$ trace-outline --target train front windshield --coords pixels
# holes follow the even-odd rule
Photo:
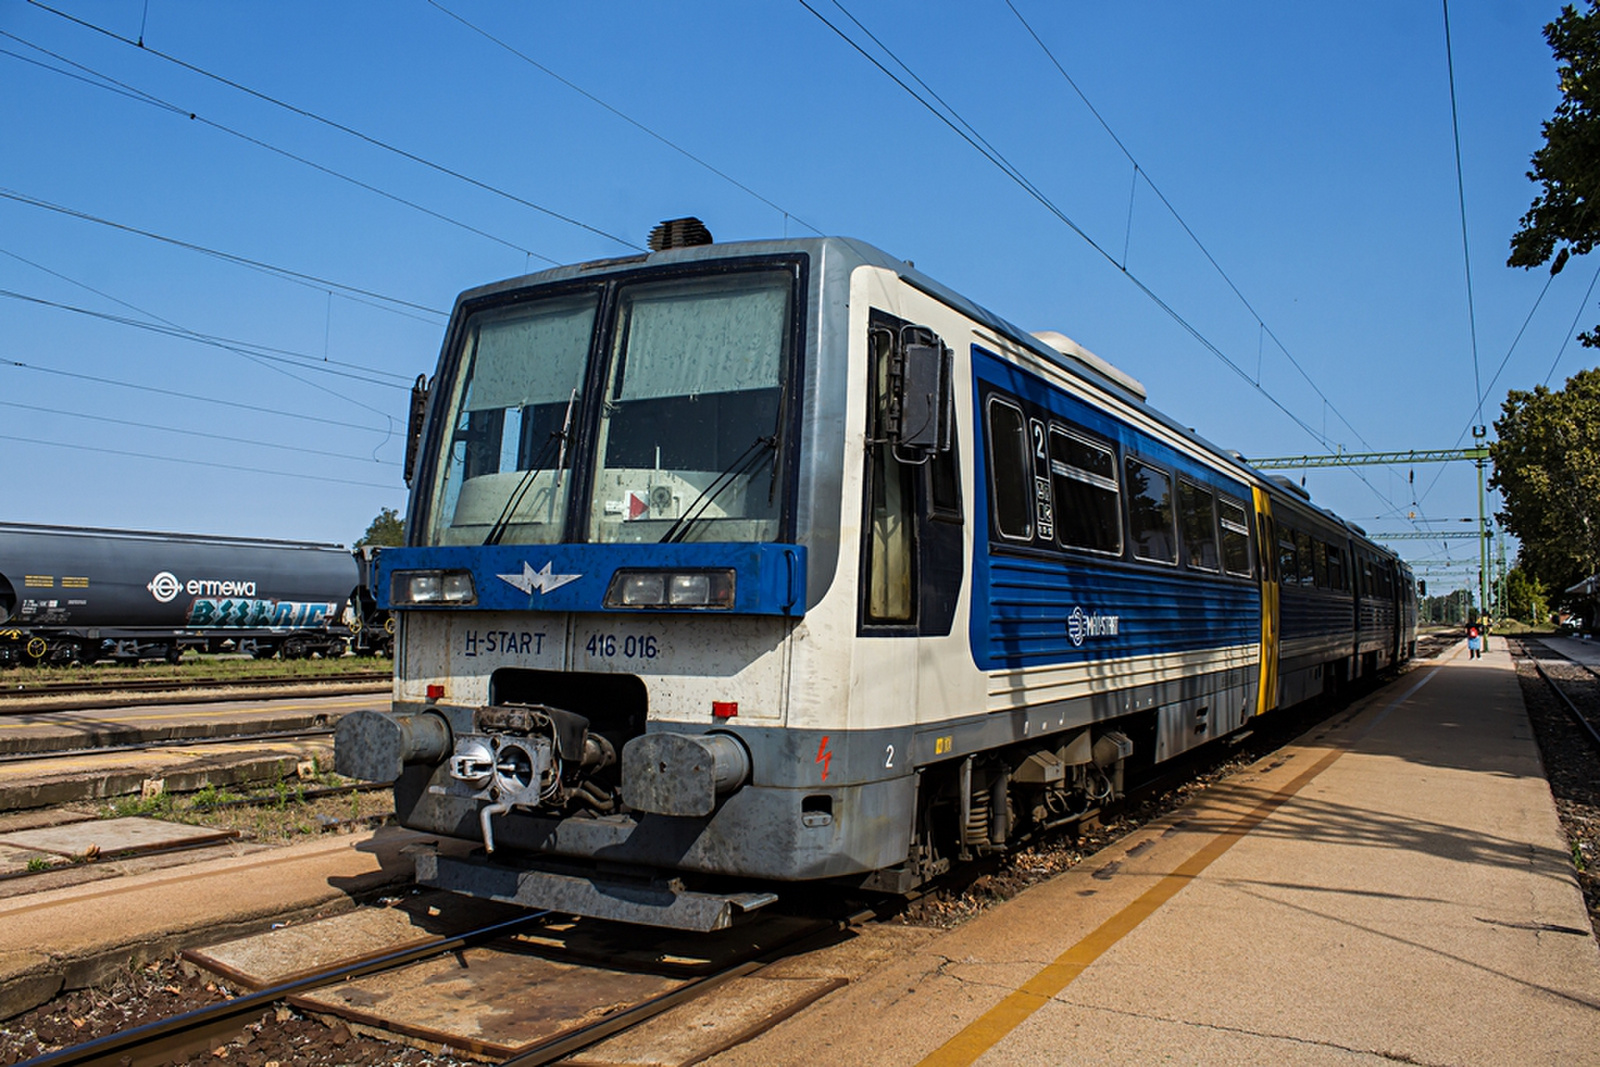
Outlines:
[[[776,541],[781,525],[786,379],[792,363],[794,273],[775,269],[614,283],[609,298],[605,286],[478,310],[464,324],[446,411],[445,453],[436,467],[425,527],[429,544],[649,543],[663,541]]]

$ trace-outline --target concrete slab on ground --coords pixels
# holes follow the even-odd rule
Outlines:
[[[59,891],[0,899],[0,1020],[25,1011],[61,991],[95,985],[124,968],[166,956],[185,948],[258,931],[275,921],[300,920],[353,908],[359,899],[374,895],[388,886],[409,883],[415,872],[410,851],[438,840],[434,837],[392,827],[372,832],[334,836],[300,844],[64,888]],[[454,842],[438,842],[446,852],[457,849]]]
[[[245,787],[294,778],[316,766],[332,766],[332,738],[262,742],[229,742],[198,746],[171,746],[143,750],[64,756],[0,763],[0,810],[14,811],[161,792],[192,792],[209,785],[219,788]]]
[[[296,1007],[419,1039],[434,1049],[440,1044],[482,1055],[509,1057],[687,984],[692,979],[582,965],[529,955],[501,942],[356,979],[289,999]]]
[[[198,739],[299,730],[333,725],[342,715],[360,708],[384,708],[388,700],[372,695],[305,695],[297,697],[234,700],[216,699],[207,703],[184,705],[158,702],[138,707],[95,707],[64,710],[16,710],[8,705],[0,719],[0,754],[9,755],[80,750],[119,745],[146,745],[155,741]]]
[[[1495,641],[1484,658],[1427,662],[1286,749],[1131,836],[1108,855],[1033,889],[841,990],[772,1031],[710,1060],[725,1067],[782,1062],[1051,1065],[1150,1062],[1506,1064],[1593,1062],[1600,1043],[1600,959],[1504,642]]]
[[[939,934],[931,929],[882,924],[844,931],[836,943],[779,961],[746,977],[736,978],[702,998],[694,999],[561,1061],[565,1067],[676,1067],[699,1063],[719,1052],[738,1045],[811,1005],[817,1000],[876,969],[886,961],[917,950]]]
[[[246,937],[182,952],[187,962],[244,987],[256,990],[292,981],[342,965],[349,965],[453,937],[484,926],[526,914],[525,909],[438,891],[429,891],[404,897],[388,906],[367,907],[306,923],[291,924]]]
[[[167,822],[147,817],[126,817],[117,819],[82,821],[29,830],[0,833],[0,845],[70,857],[90,855],[107,856],[189,846],[229,839],[236,836],[236,832]]]

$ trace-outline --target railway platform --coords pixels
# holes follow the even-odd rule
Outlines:
[[[45,709],[0,713],[0,813],[138,794],[150,788],[187,791],[208,783],[222,788],[297,776],[298,768],[312,760],[331,767],[331,731],[340,716],[357,708],[382,706],[383,695],[349,694],[97,708]]]
[[[712,1061],[722,1067],[773,1063],[1058,1065],[1066,1063],[1435,1064],[1594,1063],[1600,1051],[1600,954],[1579,893],[1505,641],[1494,640],[1484,658],[1470,661],[1462,645],[1421,665],[1317,730],[1061,877],[1039,885]]]

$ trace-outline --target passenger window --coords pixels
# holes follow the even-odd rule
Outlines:
[[[1314,561],[1312,549],[1312,540],[1308,534],[1302,531],[1296,531],[1295,535],[1299,568],[1299,585],[1308,588],[1314,587]]]
[[[1031,500],[1032,481],[1024,417],[1020,408],[991,397],[988,407],[989,439],[989,459],[994,516],[997,528],[1002,537],[1030,542],[1033,535]]]
[[[1319,588],[1328,588],[1328,574],[1327,557],[1328,545],[1316,539],[1313,543],[1313,551],[1315,570],[1314,579],[1315,585]]]
[[[1279,533],[1278,548],[1278,580],[1282,583],[1293,583],[1297,580],[1298,568],[1296,557],[1296,550],[1292,532],[1285,530]]]
[[[1252,572],[1249,548],[1249,529],[1246,510],[1242,503],[1224,496],[1219,496],[1217,501],[1219,513],[1223,566],[1227,573],[1240,576],[1249,576]]]
[[[1337,545],[1327,545],[1327,552],[1329,583],[1330,588],[1342,592],[1347,591],[1342,550]]]
[[[1179,507],[1182,525],[1185,562],[1189,567],[1208,571],[1218,571],[1218,556],[1216,544],[1216,529],[1213,498],[1210,491],[1179,479]]]
[[[1056,507],[1056,532],[1062,546],[1112,554],[1121,554],[1121,509],[1114,454],[1108,446],[1053,425],[1049,431],[1049,456]]]
[[[1133,554],[1136,559],[1172,564],[1177,562],[1176,534],[1171,496],[1170,475],[1131,457],[1125,460],[1125,477],[1129,504],[1130,530]]]

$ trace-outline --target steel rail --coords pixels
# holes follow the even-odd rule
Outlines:
[[[162,1064],[199,1052],[209,1051],[213,1039],[229,1039],[278,1000],[337,982],[395,968],[490,941],[549,916],[549,911],[535,912],[449,938],[355,962],[212,1005],[26,1060],[22,1067],[121,1067],[125,1065]]]
[[[1600,733],[1561,687],[1545,670],[1537,657],[1530,657],[1538,673],[1566,707],[1571,717],[1586,733],[1592,746],[1600,754]],[[1585,664],[1580,663],[1547,646],[1541,646],[1570,662],[1587,670],[1592,674],[1600,674]]]
[[[343,683],[375,683],[392,681],[392,671],[363,671],[340,675],[290,676],[204,676],[191,678],[78,682],[25,682],[4,686],[0,691],[0,697],[11,698],[129,692],[135,693],[217,688],[279,688],[297,685],[313,685]]]
[[[763,949],[758,956],[729,966],[712,974],[693,979],[677,989],[648,999],[615,1014],[540,1043],[500,1062],[499,1067],[537,1067],[563,1058],[707,993],[732,979],[745,976],[765,968],[806,942],[833,936],[876,915],[870,907],[831,922],[819,929],[797,931]],[[773,1024],[781,1021],[781,1016],[768,1021]]]

